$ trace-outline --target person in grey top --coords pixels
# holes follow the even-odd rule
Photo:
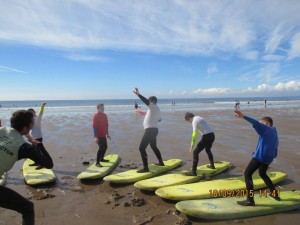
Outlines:
[[[151,147],[159,161],[156,165],[163,166],[164,166],[164,162],[163,162],[161,154],[157,146],[156,141],[157,143],[156,138],[158,134],[158,124],[161,120],[161,113],[159,108],[157,105],[157,98],[154,96],[149,97],[148,99],[141,95],[138,88],[135,88],[135,91],[132,91],[148,106],[148,110],[144,119],[143,126],[145,130],[145,131],[140,144],[139,149],[143,163],[143,169],[141,169],[136,172],[140,173],[149,172],[148,161],[146,150],[147,146],[150,144]]]

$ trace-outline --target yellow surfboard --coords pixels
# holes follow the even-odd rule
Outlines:
[[[103,166],[101,167],[97,167],[95,164],[95,163],[82,172],[77,176],[77,179],[99,179],[105,176],[113,170],[117,165],[119,161],[119,156],[116,154],[111,154],[113,155],[108,155],[103,158],[110,161],[108,162],[101,162],[99,163]]]
[[[230,178],[207,181],[189,184],[171,186],[169,187],[165,187],[157,189],[155,193],[162,198],[179,201],[183,200],[202,199],[207,198],[222,197],[217,195],[221,192],[218,190],[225,190],[232,191],[236,190],[236,195],[245,195],[245,191],[246,187],[245,185],[244,176],[240,176],[238,177]],[[267,172],[268,175],[274,184],[279,182],[287,177],[287,174],[280,172]],[[254,174],[253,177],[254,186],[254,190],[257,190],[266,187],[264,182],[258,174]]]
[[[162,173],[166,172],[175,168],[181,165],[183,160],[179,159],[171,159],[164,161],[165,166],[161,166],[155,165],[153,164],[149,165],[149,172],[141,173],[137,173],[138,169],[129,170],[124,172],[119,173],[110,175],[103,178],[106,181],[114,183],[132,183],[141,180],[153,177]]]
[[[207,167],[211,164],[208,164],[200,166],[197,167],[197,175],[199,176],[188,176],[184,174],[188,171],[181,171],[177,173],[172,173],[143,180],[139,181],[134,184],[134,186],[140,189],[150,191],[154,191],[159,188],[176,185],[183,184],[191,183],[199,181],[201,178],[213,176],[218,174],[224,171],[229,168],[230,164],[229,162],[221,161],[219,162],[215,162],[215,169],[211,169]]]
[[[25,181],[28,185],[38,185],[43,184],[52,183],[56,181],[56,176],[52,170],[50,169],[43,168],[38,170],[36,170],[37,166],[28,166],[31,164],[35,162],[30,159],[26,159],[23,165],[23,174]]]
[[[234,219],[258,216],[272,214],[296,209],[300,208],[300,190],[296,191],[283,191],[279,192],[280,197],[282,201],[277,201],[270,197],[263,192],[255,192],[254,197],[255,202],[255,206],[241,206],[236,203],[242,199],[236,197],[218,198],[195,200],[190,200],[178,202],[175,207],[180,211],[190,216],[197,218],[211,220],[230,219]]]

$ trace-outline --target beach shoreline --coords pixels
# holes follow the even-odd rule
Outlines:
[[[177,215],[174,202],[165,201],[154,194],[142,192],[131,184],[125,185],[114,185],[102,180],[84,183],[77,180],[76,176],[87,167],[81,164],[85,161],[93,163],[95,159],[97,148],[93,142],[91,123],[92,113],[56,114],[47,114],[47,110],[43,119],[44,145],[54,159],[54,171],[59,179],[56,184],[40,188],[29,187],[24,182],[21,171],[23,161],[19,161],[8,174],[7,186],[33,201],[35,205],[36,215],[36,224],[61,224],[66,223],[91,225],[96,224],[150,224],[154,225],[165,224],[183,224],[186,218],[184,214]],[[227,178],[232,176],[243,175],[243,171],[250,160],[257,142],[257,135],[249,123],[244,120],[235,117],[232,110],[201,110],[192,112],[205,118],[211,125],[216,135],[216,140],[212,149],[216,161],[230,161],[232,165],[231,169],[211,179]],[[270,171],[281,171],[288,174],[288,178],[279,184],[282,190],[289,190],[300,189],[300,183],[298,179],[300,174],[299,163],[300,156],[298,148],[300,144],[299,132],[300,122],[300,107],[271,109],[266,108],[256,109],[245,109],[243,113],[257,119],[267,115],[273,117],[275,126],[278,130],[280,146],[277,159],[270,166]],[[143,132],[143,116],[130,112],[108,114],[112,140],[108,142],[108,149],[107,154],[119,154],[121,161],[113,173],[128,170],[123,165],[141,166],[141,160],[138,148]],[[183,160],[185,164],[179,169],[190,169],[192,162],[192,155],[188,152],[191,136],[191,126],[184,121],[184,111],[175,111],[163,112],[163,121],[159,124],[158,147],[162,153],[163,159],[179,158]],[[258,217],[227,221],[203,221],[189,218],[192,224],[217,224],[221,225],[230,223],[273,224],[282,224],[288,220],[292,223],[296,223],[300,218],[299,209],[290,212]],[[21,220],[20,214],[12,211],[0,208],[0,224],[18,224]],[[145,205],[125,207],[125,202],[130,202],[134,199],[144,199]],[[156,158],[149,146],[147,152],[149,159],[149,163],[156,163]],[[208,159],[205,153],[201,151],[199,165],[208,163]],[[117,194],[122,198],[116,199]]]

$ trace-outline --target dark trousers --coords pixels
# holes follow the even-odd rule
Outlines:
[[[97,154],[97,159],[96,163],[100,162],[100,160],[103,160],[105,154],[107,149],[107,140],[105,136],[105,138],[99,137],[98,140],[99,138],[98,144],[99,148]]]
[[[154,152],[160,163],[163,163],[162,156],[161,158],[161,154],[157,146],[157,143],[156,138],[158,134],[158,128],[146,128],[140,144],[139,149],[141,156],[143,162],[144,168],[148,168],[148,163],[146,149],[149,144]]]
[[[5,208],[16,211],[22,214],[23,220],[22,224],[25,225],[34,225],[35,223],[34,204],[16,192],[6,187],[0,186],[0,207]]]
[[[253,192],[254,186],[252,176],[254,172],[258,169],[259,169],[259,174],[271,192],[275,190],[275,187],[273,183],[266,173],[269,165],[265,164],[264,164],[260,162],[254,158],[252,158],[252,159],[249,163],[244,173],[245,180],[247,192],[250,193],[250,191]],[[253,195],[248,195],[247,198],[251,201],[253,201]]]
[[[203,135],[201,139],[197,145],[193,152],[193,165],[192,169],[195,173],[196,172],[198,163],[199,161],[199,155],[202,150],[205,149],[206,152],[211,163],[212,164],[214,160],[213,161],[213,156],[211,150],[211,148],[215,139],[215,137],[214,133],[211,133]]]

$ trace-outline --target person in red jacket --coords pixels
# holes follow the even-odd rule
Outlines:
[[[108,125],[109,127],[107,115],[104,112],[104,104],[98,104],[97,107],[98,113],[94,114],[92,124],[93,126],[95,143],[98,144],[99,148],[97,153],[96,166],[101,167],[100,161],[102,162],[106,162],[109,160],[105,160],[104,157],[105,154],[107,149],[107,139],[108,137],[111,141],[111,138],[108,131]]]

